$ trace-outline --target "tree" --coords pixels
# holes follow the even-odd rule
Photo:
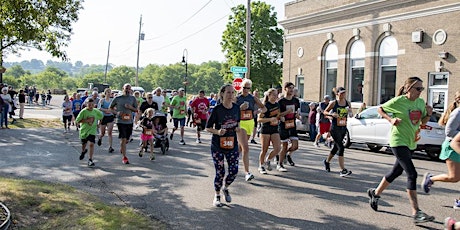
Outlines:
[[[111,87],[109,88],[116,89],[122,89],[123,85],[127,83],[133,85],[135,76],[135,68],[131,67],[123,66],[119,66],[110,71],[108,74],[107,80]]]
[[[251,41],[250,64],[251,65],[250,78],[253,82],[253,88],[266,89],[273,85],[277,85],[281,83],[282,68],[281,63],[283,47],[283,30],[277,27],[277,17],[273,7],[263,2],[251,2]],[[233,15],[230,16],[225,30],[223,34],[221,43],[222,49],[225,54],[227,61],[227,66],[245,66],[246,34],[246,8],[243,4],[232,8]],[[230,74],[226,72],[226,80],[232,79]]]
[[[14,77],[14,78],[18,78],[26,74],[30,74],[30,72],[28,70],[27,72],[19,65],[15,65],[8,69],[7,70],[5,73],[5,77],[10,75]]]
[[[2,0],[0,11],[0,67],[3,62],[3,55],[10,53],[16,53],[21,49],[30,47],[49,52],[52,56],[67,60],[67,56],[63,48],[68,46],[72,32],[72,24],[78,20],[78,13],[82,8],[83,0],[51,0],[29,1],[7,0]],[[0,82],[2,80],[0,74]]]

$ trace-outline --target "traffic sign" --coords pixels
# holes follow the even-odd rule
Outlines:
[[[235,90],[237,91],[241,90],[241,86],[243,79],[241,78],[236,78],[233,80],[233,84],[232,84]]]
[[[230,72],[237,73],[246,73],[247,71],[247,67],[232,66],[230,70],[232,71]]]

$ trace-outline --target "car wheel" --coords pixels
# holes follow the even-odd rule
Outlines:
[[[430,148],[426,148],[425,151],[429,158],[433,160],[435,160],[439,159],[440,151],[439,149],[433,148],[434,149]]]
[[[383,146],[378,145],[374,144],[367,144],[368,148],[373,152],[378,152]]]
[[[350,136],[349,135],[348,130],[346,130],[346,133],[343,139],[343,143],[344,147],[349,148],[351,144],[350,140]]]

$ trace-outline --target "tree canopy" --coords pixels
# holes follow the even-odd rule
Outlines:
[[[283,33],[282,29],[277,26],[277,17],[273,7],[264,2],[257,1],[251,3],[251,39],[250,66],[251,64],[250,78],[253,82],[253,87],[264,90],[271,86],[279,85],[281,81],[282,69]],[[233,66],[245,66],[246,38],[246,7],[242,4],[232,8],[233,13],[229,18],[227,25],[222,37],[221,47],[227,59],[227,63],[228,67]],[[226,76],[227,81],[232,78],[227,69]]]

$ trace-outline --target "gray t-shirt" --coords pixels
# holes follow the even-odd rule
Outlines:
[[[125,124],[133,124],[133,118],[132,114],[134,112],[127,108],[125,108],[125,104],[131,105],[135,108],[137,108],[138,107],[136,98],[134,96],[128,95],[121,95],[114,98],[110,105],[110,108],[116,108],[117,113],[116,118],[117,118],[116,123]]]
[[[445,127],[446,140],[450,140],[454,138],[460,131],[460,108],[455,108],[451,113]]]

